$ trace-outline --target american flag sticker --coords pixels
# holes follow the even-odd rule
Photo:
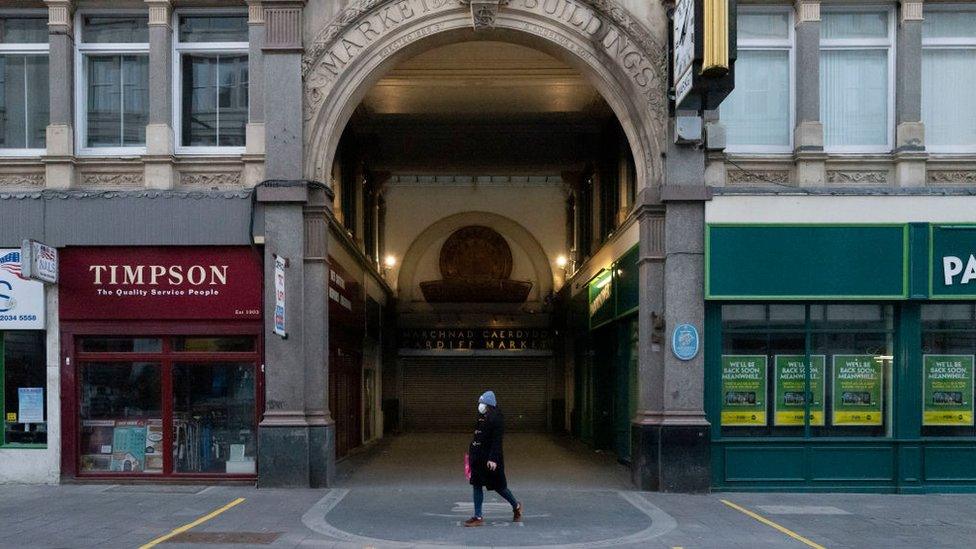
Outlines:
[[[0,256],[0,269],[1,269],[15,275],[19,278],[27,280],[22,276],[21,263],[21,251],[12,251]]]

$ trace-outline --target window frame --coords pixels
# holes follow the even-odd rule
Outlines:
[[[788,29],[789,35],[787,39],[750,39],[738,38],[737,45],[737,51],[788,51],[789,75],[789,144],[780,146],[760,145],[727,145],[726,149],[727,153],[739,155],[790,154],[794,152],[794,137],[796,125],[796,77],[795,54],[796,50],[795,25],[795,10],[790,6],[740,5],[737,12],[747,14],[788,13]]]
[[[50,39],[44,43],[34,43],[0,44],[0,56],[17,55],[27,55],[47,56],[50,63]],[[15,157],[36,157],[46,154],[46,146],[42,148],[6,148],[0,147],[0,157],[10,158]],[[0,18],[38,17],[48,20],[47,10],[40,9],[15,10],[11,9],[0,9]]]
[[[887,96],[886,143],[882,145],[852,145],[830,146],[826,145],[826,130],[824,137],[824,151],[829,154],[889,154],[893,152],[894,146],[895,120],[896,33],[897,25],[894,8],[889,5],[874,4],[870,5],[858,5],[832,4],[822,6],[824,15],[834,12],[846,13],[861,12],[885,12],[887,20],[887,37],[883,39],[879,38],[835,39],[819,39],[818,57],[822,58],[823,51],[882,50],[887,52]],[[820,95],[820,108],[823,109],[823,97]],[[822,87],[822,74],[820,74],[820,82]],[[820,121],[825,125],[825,120]]]
[[[46,450],[51,443],[50,418],[51,411],[48,406],[46,400],[48,396],[49,388],[45,379],[43,398],[45,399],[44,405],[45,409],[45,418],[44,422],[47,439],[47,443],[15,443],[7,442],[6,437],[6,417],[0,418],[3,423],[0,427],[0,450],[9,450],[13,449],[18,450],[24,449],[29,450]],[[13,330],[0,330],[0,414],[6,414],[6,361],[5,352],[6,346],[5,337],[5,333]],[[46,347],[47,340],[45,335],[44,339]],[[41,330],[25,330],[28,331],[43,331]],[[46,369],[46,362],[44,368]]]
[[[182,8],[174,11],[172,15],[172,29],[173,34],[172,45],[172,124],[176,154],[185,155],[243,155],[246,151],[246,145],[238,147],[232,146],[191,146],[183,144],[183,70],[183,54],[210,54],[245,55],[249,58],[250,42],[180,42],[179,22],[181,16],[234,15],[242,16],[247,20],[248,14],[246,9],[234,8]],[[250,74],[248,74],[248,120],[245,125],[250,123]]]
[[[84,43],[83,17],[87,15],[111,15],[123,16],[128,15],[145,16],[149,13],[145,10],[113,10],[103,9],[78,10],[75,14],[74,26],[76,33],[74,62],[75,80],[74,90],[75,100],[75,147],[77,156],[140,156],[146,154],[148,146],[126,146],[92,147],[87,144],[87,129],[88,123],[87,100],[88,77],[86,59],[91,56],[143,55],[148,57],[150,53],[150,43]]]
[[[923,31],[921,44],[923,60],[926,50],[971,50],[976,51],[976,37],[970,38],[925,38]],[[968,155],[976,152],[976,143],[968,145],[932,146],[926,143],[926,150],[931,153],[941,155]],[[933,4],[925,6],[926,11],[943,13],[950,12],[976,12],[976,5],[970,4]]]

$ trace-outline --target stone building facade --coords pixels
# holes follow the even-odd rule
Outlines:
[[[976,471],[951,476],[942,456],[975,453],[976,436],[966,424],[949,433],[904,419],[923,405],[899,391],[925,372],[923,355],[971,356],[965,342],[929,346],[926,329],[965,330],[976,292],[940,292],[940,236],[943,228],[976,223],[976,120],[966,104],[956,124],[943,108],[957,99],[949,83],[927,85],[953,71],[976,72],[976,36],[951,20],[976,21],[973,3],[740,2],[736,90],[718,110],[674,112],[669,51],[673,3],[642,0],[256,0],[244,2],[47,0],[0,6],[0,53],[8,83],[21,62],[23,94],[5,87],[7,126],[0,162],[0,246],[18,249],[23,239],[38,239],[65,252],[68,282],[46,288],[45,354],[38,359],[46,396],[46,442],[0,445],[0,480],[49,481],[125,473],[119,432],[148,440],[158,426],[164,443],[157,470],[145,455],[133,458],[141,478],[197,473],[208,480],[237,474],[266,486],[330,486],[337,456],[380,436],[438,420],[413,415],[424,391],[454,384],[457,377],[423,377],[443,367],[441,347],[470,346],[453,364],[483,365],[489,384],[535,365],[540,396],[526,393],[540,419],[525,429],[565,432],[616,452],[642,490],[689,491],[740,487],[889,489],[975,486]],[[879,358],[879,427],[824,430],[807,418],[785,430],[771,419],[742,429],[726,413],[728,357],[754,355],[774,364],[777,356],[869,356]],[[230,254],[226,267],[258,257],[258,309],[226,312],[203,302],[169,302],[144,316],[83,306],[66,292],[86,292],[88,261],[115,250],[131,261],[146,253],[146,267],[193,269],[165,249],[183,249],[190,260]],[[249,388],[245,412],[209,411],[214,425],[242,421],[239,435],[208,435],[225,459],[217,464],[169,458],[207,395],[198,387],[179,397],[185,360],[224,365],[225,351],[245,366],[226,375]],[[515,302],[467,280],[465,299],[432,298],[423,285],[468,264],[445,252],[447,241],[467,227],[486,227],[503,238],[500,255],[480,255],[481,267],[509,262],[501,278],[532,287]],[[117,396],[111,384],[140,376],[97,376],[95,364],[124,362],[127,351],[160,368],[161,400],[176,399],[132,418],[96,414],[95,394]],[[858,264],[859,252],[889,249],[902,255],[868,254],[877,270],[897,270],[894,290],[873,287],[871,265],[845,271],[816,261],[778,266],[776,258],[794,249],[829,250],[832,262]],[[820,344],[819,318],[892,337],[870,349]],[[443,334],[467,330],[548,333],[545,346],[513,335],[523,355],[498,354],[497,344]],[[799,338],[786,346],[739,342],[735,334],[763,325],[768,342],[789,331]],[[252,338],[245,345],[180,347],[184,338],[214,335]],[[94,342],[108,336],[161,340],[139,351]],[[750,404],[777,398],[775,364]],[[759,471],[748,464],[774,453],[773,462],[808,464]],[[8,431],[35,432],[6,405]],[[248,304],[256,289],[232,284],[225,292]],[[846,477],[837,472],[853,455],[868,465]],[[858,233],[863,226],[897,228],[896,235]],[[222,387],[224,374],[208,373],[209,391]],[[929,147],[927,117],[932,118],[938,145]],[[499,241],[483,232],[468,247]],[[746,235],[765,226],[776,234]]]

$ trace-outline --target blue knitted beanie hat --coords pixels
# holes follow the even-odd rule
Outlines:
[[[479,403],[483,403],[493,407],[497,407],[497,403],[496,398],[494,392],[489,390],[482,394],[479,398]]]

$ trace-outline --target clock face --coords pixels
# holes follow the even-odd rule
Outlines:
[[[694,55],[694,41],[695,13],[693,0],[677,0],[673,17],[673,40],[674,62],[674,76],[676,83],[691,67]]]

